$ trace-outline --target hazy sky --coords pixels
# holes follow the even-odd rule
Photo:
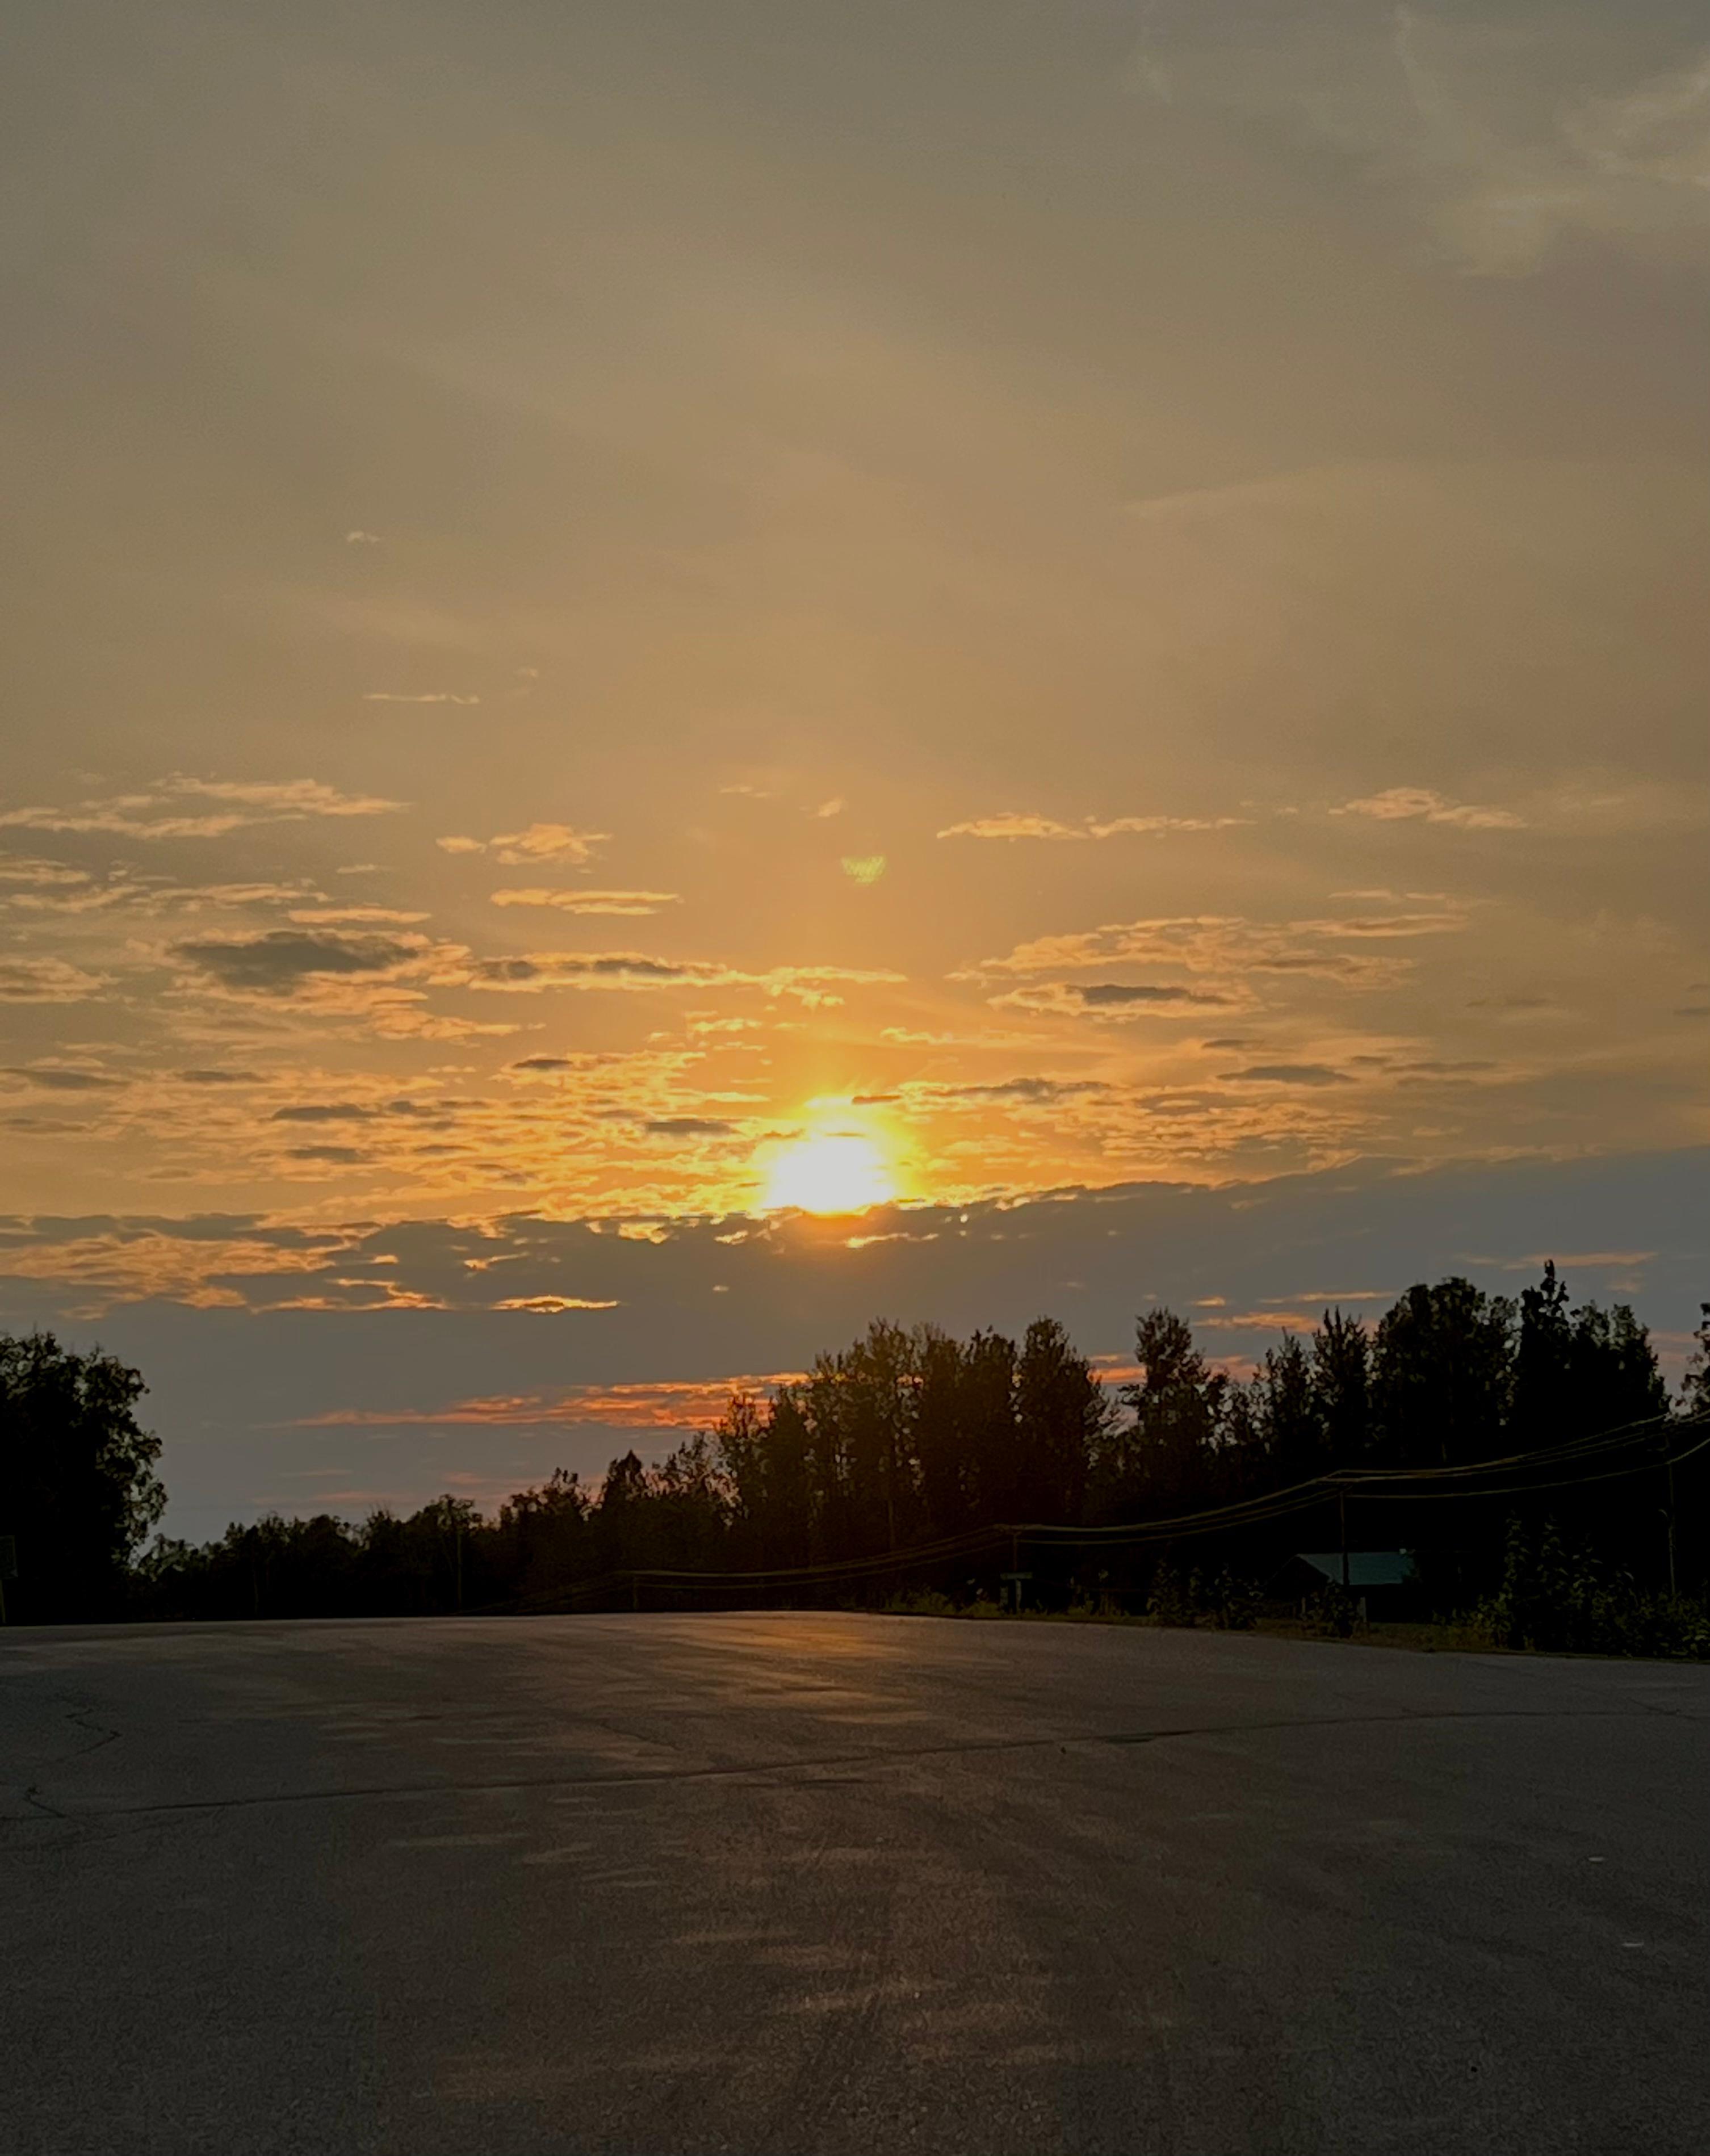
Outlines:
[[[1452,1265],[1502,1286],[1553,1249],[1582,1292],[1631,1294],[1678,1351],[1710,1281],[1709,32],[1702,7],[954,0],[124,7],[64,1],[14,13],[0,75],[7,719],[0,803],[0,1313],[122,1343],[154,1379],[178,1523],[203,1532],[233,1511],[497,1489],[691,1412],[727,1376],[790,1369],[870,1314],[1020,1322],[1042,1306],[1112,1356],[1145,1295],[1195,1303],[1234,1355],[1316,1293],[1377,1296]],[[860,1221],[752,1220],[794,1146],[850,1139],[905,1203]]]

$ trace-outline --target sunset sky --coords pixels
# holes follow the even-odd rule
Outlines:
[[[1511,1292],[1553,1251],[1576,1292],[1635,1299],[1677,1368],[1710,1277],[1709,35],[1700,8],[1651,0],[1412,7],[1227,0],[606,0],[220,7],[65,0],[13,24],[3,74],[6,758],[0,768],[0,1325],[44,1322],[143,1365],[179,1532],[213,1533],[232,1515],[471,1495],[670,1442],[737,1378],[793,1371],[877,1314],[968,1326],[1056,1313],[1088,1352],[1117,1358],[1147,1296],[1175,1301],[1235,1358],[1333,1296],[1373,1308],[1419,1275],[1458,1269]]]

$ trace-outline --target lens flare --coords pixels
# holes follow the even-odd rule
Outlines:
[[[768,1210],[792,1209],[825,1214],[855,1213],[889,1203],[897,1194],[891,1168],[881,1150],[870,1139],[854,1132],[817,1134],[788,1145],[772,1161],[768,1173],[763,1204]]]

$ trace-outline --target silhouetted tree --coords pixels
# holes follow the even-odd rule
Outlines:
[[[1371,1388],[1371,1340],[1363,1323],[1338,1309],[1327,1309],[1312,1338],[1312,1390],[1322,1431],[1324,1458],[1333,1465],[1347,1466],[1361,1463],[1371,1451],[1373,1440]]]
[[[1515,1443],[1524,1449],[1568,1434],[1564,1426],[1572,1409],[1574,1324],[1569,1311],[1569,1293],[1552,1260],[1547,1261],[1540,1284],[1523,1290],[1519,1299],[1519,1328],[1516,1348],[1511,1431]]]
[[[1688,1414],[1710,1413],[1710,1303],[1701,1305],[1701,1322],[1693,1336],[1697,1347],[1686,1372],[1682,1389],[1682,1406]]]
[[[405,1517],[377,1511],[359,1528],[331,1517],[259,1519],[199,1549],[161,1541],[131,1576],[148,1609],[172,1615],[268,1616],[430,1611],[551,1601],[614,1571],[782,1568],[866,1557],[935,1537],[1009,1524],[1149,1520],[1276,1490],[1343,1465],[1439,1465],[1492,1456],[1646,1419],[1667,1400],[1649,1337],[1627,1306],[1573,1307],[1553,1265],[1516,1305],[1456,1279],[1410,1288],[1371,1332],[1358,1318],[1329,1309],[1309,1337],[1284,1336],[1244,1384],[1210,1365],[1180,1317],[1158,1308],[1137,1322],[1137,1376],[1113,1410],[1093,1369],[1054,1320],[1032,1323],[1021,1344],[989,1330],[961,1341],[927,1325],[909,1332],[883,1321],[768,1400],[738,1393],[710,1431],[689,1435],[656,1467],[627,1452],[593,1491],[564,1472],[508,1498],[490,1521],[464,1500],[443,1496]],[[1557,1539],[1574,1550],[1586,1608],[1625,1577],[1701,1578],[1704,1482],[1697,1469],[1667,1476],[1653,1445],[1639,1475],[1553,1493]],[[1157,1563],[1158,1580],[1182,1574],[1188,1605],[1230,1614],[1240,1598],[1206,1584],[1224,1572],[1254,1577],[1317,1525],[1292,1510]],[[1511,1504],[1458,1497],[1446,1594],[1502,1596],[1501,1537]],[[1411,1535],[1425,1516],[1374,1493],[1359,1496],[1361,1532]],[[1531,1592],[1552,1607],[1554,1543],[1537,1541],[1537,1514],[1525,1525]],[[1710,1407],[1710,1307],[1706,1308],[1687,1397]],[[1111,1568],[1091,1559],[1081,1573],[1085,1592],[1113,1592]],[[1155,1567],[1148,1558],[1126,1586],[1137,1595]],[[867,1576],[880,1593],[895,1582],[881,1570]]]
[[[1374,1349],[1373,1394],[1379,1450],[1384,1464],[1426,1466],[1476,1460],[1499,1451],[1507,1421],[1512,1381],[1513,1305],[1506,1298],[1490,1296],[1463,1278],[1451,1277],[1433,1286],[1420,1284],[1408,1290],[1380,1322]]]
[[[1024,1518],[1024,1475],[1017,1420],[1017,1348],[1013,1340],[994,1331],[977,1331],[963,1348],[957,1411],[959,1440],[968,1449],[973,1518],[985,1522]]]
[[[1138,1380],[1122,1388],[1121,1397],[1132,1419],[1127,1424],[1113,1423],[1100,1435],[1092,1476],[1101,1517],[1143,1515],[1199,1503],[1212,1488],[1222,1414],[1230,1381],[1225,1373],[1214,1372],[1195,1346],[1189,1327],[1173,1312],[1162,1306],[1137,1320],[1136,1354],[1141,1373]]]
[[[128,1563],[165,1507],[165,1491],[154,1471],[160,1441],[140,1425],[134,1409],[146,1389],[140,1373],[97,1349],[84,1354],[65,1348],[50,1334],[39,1332],[21,1337],[0,1335],[0,1532],[16,1537],[20,1577],[8,1593],[13,1614],[39,1621],[64,1621],[109,1615],[119,1606],[126,1588]]]
[[[1076,1522],[1081,1516],[1091,1458],[1106,1426],[1107,1411],[1103,1389],[1086,1359],[1076,1351],[1060,1322],[1042,1317],[1029,1326],[1015,1373],[1014,1424],[1020,1471],[1014,1517],[1022,1521]]]
[[[1274,1482],[1284,1486],[1306,1480],[1328,1464],[1312,1363],[1299,1336],[1289,1332],[1267,1351],[1250,1384],[1256,1405],[1255,1426]]]

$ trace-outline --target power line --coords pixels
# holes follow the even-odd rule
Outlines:
[[[629,1567],[554,1593],[505,1605],[514,1609],[603,1597],[624,1590],[733,1592],[823,1586],[941,1564],[1009,1544],[1069,1549],[1141,1546],[1238,1532],[1307,1512],[1336,1497],[1358,1495],[1367,1502],[1468,1501],[1519,1497],[1556,1489],[1600,1483],[1681,1464],[1710,1447],[1710,1410],[1686,1417],[1661,1416],[1523,1454],[1434,1468],[1342,1468],[1254,1498],[1151,1521],[1087,1528],[1048,1522],[1001,1523],[924,1543],[816,1564],[738,1570]],[[1633,1446],[1661,1441],[1661,1450],[1620,1466],[1600,1467],[1593,1463]],[[1699,1430],[1707,1433],[1683,1450],[1672,1450],[1672,1441]],[[1538,1472],[1581,1462],[1584,1471],[1560,1475]]]

